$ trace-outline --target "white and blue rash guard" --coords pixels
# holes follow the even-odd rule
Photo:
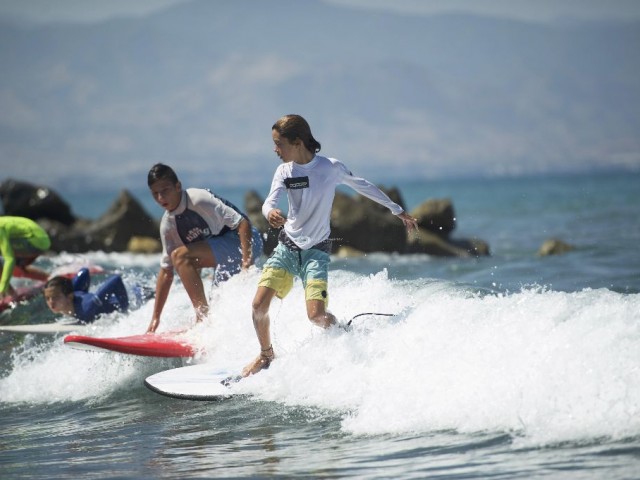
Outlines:
[[[339,160],[316,155],[308,164],[298,164],[294,162],[283,163],[277,168],[273,178],[270,192],[263,205],[262,212],[266,219],[271,210],[278,207],[279,198],[286,190],[289,206],[284,230],[289,238],[302,250],[306,250],[330,237],[330,218],[336,185],[343,184],[349,186],[357,192],[386,207],[395,215],[402,214],[403,208],[391,200],[385,193],[365,179],[353,176],[346,166]]]
[[[196,188],[190,188],[183,191],[181,201],[177,208],[171,212],[165,211],[160,224],[160,233],[163,249],[161,267],[165,269],[172,269],[171,253],[178,247],[199,241],[203,241],[236,229],[244,217],[232,204],[216,196],[208,190]]]

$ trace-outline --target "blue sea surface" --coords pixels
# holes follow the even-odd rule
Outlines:
[[[274,301],[271,310],[273,342],[277,357],[270,369],[244,382],[246,395],[212,403],[165,398],[143,387],[144,377],[163,370],[188,364],[243,365],[258,353],[251,317],[251,303],[260,273],[257,267],[215,288],[205,270],[212,308],[209,323],[190,329],[203,353],[191,360],[149,358],[75,350],[63,344],[64,335],[0,334],[0,478],[501,478],[639,479],[640,475],[640,174],[601,173],[588,175],[442,180],[397,185],[409,211],[428,198],[451,198],[458,223],[453,238],[479,238],[490,244],[490,257],[454,258],[377,253],[355,258],[333,258],[330,273],[330,309],[344,322],[362,312],[394,313],[393,318],[373,315],[355,318],[352,332],[321,331],[307,321],[302,288],[298,281],[285,301]],[[154,287],[159,255],[93,252],[80,256],[63,253],[38,259],[39,266],[52,268],[83,260],[123,274],[126,284],[141,283]],[[151,302],[127,314],[112,314],[98,321],[88,333],[97,337],[144,333],[152,315]],[[182,285],[176,281],[164,310],[160,331],[178,330],[193,327],[193,310]],[[41,323],[55,320],[40,297],[0,315],[1,324]],[[67,196],[77,215],[95,218],[105,211],[118,193]],[[540,257],[537,252],[544,241],[555,237],[576,248],[562,255]],[[204,185],[241,206],[246,189]],[[162,213],[144,190],[134,193],[154,217]],[[256,189],[265,197],[268,186]]]

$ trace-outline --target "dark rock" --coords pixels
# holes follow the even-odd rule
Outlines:
[[[408,237],[403,223],[384,207],[361,195],[351,196],[338,191],[335,196],[331,217],[331,237],[333,241],[333,253],[343,256],[351,256],[374,252],[420,253],[438,256],[473,257],[489,255],[489,245],[480,239],[449,239],[449,234],[455,227],[456,220],[452,203],[450,199],[433,199],[425,201],[411,213],[421,225],[418,233]],[[267,234],[268,240],[265,246],[265,254],[269,255],[277,244],[277,230],[271,229],[261,211],[263,201],[254,190],[245,195],[245,209],[252,222],[263,234]],[[394,201],[406,209],[404,202],[398,190],[394,189],[382,190]]]
[[[51,251],[77,253],[92,251],[118,252],[131,250],[157,252],[159,243],[159,225],[127,190],[123,190],[105,214],[95,221],[74,217],[68,204],[49,188],[30,185],[26,183],[7,180],[0,186],[0,190],[6,214],[25,216],[37,220],[50,235],[52,242]],[[420,227],[418,234],[408,237],[403,223],[384,207],[361,195],[351,196],[338,191],[335,196],[331,217],[333,253],[340,251],[347,254],[377,252],[424,253],[436,256],[448,256],[467,257],[489,255],[489,246],[479,238],[455,240],[448,238],[456,223],[452,202],[448,199],[434,199],[425,201],[410,214],[418,219]],[[262,233],[265,240],[264,254],[269,255],[277,244],[277,237],[279,230],[271,228],[262,214],[263,199],[254,190],[245,194],[245,212],[254,226]],[[393,201],[406,208],[399,189],[382,189]],[[144,246],[140,246],[140,239],[144,240]]]
[[[0,196],[4,209],[5,215],[25,217],[35,220],[47,219],[68,226],[72,225],[76,220],[68,203],[61,198],[59,194],[46,186],[33,185],[25,182],[9,179],[0,184]]]
[[[420,227],[418,233],[410,235],[407,247],[407,253],[421,253],[436,256],[473,257],[486,256],[490,255],[489,247],[487,243],[477,238],[456,240],[445,238],[440,235],[424,229]]]
[[[128,191],[123,190],[107,212],[94,222],[83,220],[77,221],[69,229],[57,222],[39,222],[48,232],[52,241],[51,249],[55,251],[65,251],[75,253],[90,251],[120,252],[127,251],[130,239],[134,237],[142,237],[159,238],[159,227],[157,222],[149,216],[137,200]]]
[[[490,248],[487,242],[483,240],[474,237],[469,239],[449,239],[449,242],[456,247],[465,251],[472,257],[490,256]]]
[[[363,196],[352,197],[340,192],[336,192],[331,217],[331,237],[333,241],[333,252],[337,251],[342,245],[365,252],[404,252],[407,240],[406,230],[402,222],[395,216],[390,213],[388,209]]]
[[[420,227],[417,233],[410,235],[407,247],[407,253],[421,253],[434,256],[457,257],[470,257],[471,255],[467,249],[457,246],[440,235]]]
[[[442,237],[448,237],[455,228],[456,224],[456,220],[453,205],[450,199],[428,199],[415,208],[410,214],[417,219],[419,227],[423,229],[436,234]]]
[[[149,237],[143,236],[132,236],[129,240],[127,247],[127,251],[133,253],[138,253],[149,254],[158,253],[162,252],[162,245],[160,240],[156,238]]]
[[[575,250],[574,246],[564,242],[564,241],[557,239],[547,239],[541,246],[538,251],[538,255],[541,256],[555,255],[562,254]]]

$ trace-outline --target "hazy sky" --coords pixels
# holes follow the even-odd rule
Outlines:
[[[414,14],[429,14],[449,12],[458,12],[507,17],[527,21],[549,21],[569,19],[587,20],[620,19],[640,19],[640,0],[323,0],[330,3],[347,5],[365,9],[377,9]],[[0,15],[9,15],[31,21],[41,22],[58,21],[91,22],[103,20],[115,16],[141,15],[164,8],[172,4],[183,2],[189,0],[0,0]]]
[[[161,99],[152,97],[129,104],[124,90],[109,106],[98,101],[108,90],[94,77],[101,74],[79,62],[74,69],[61,60],[51,66],[37,65],[39,95],[21,91],[9,75],[0,94],[0,125],[7,140],[0,147],[0,162],[11,163],[0,167],[0,182],[4,176],[68,187],[71,171],[76,175],[74,182],[84,188],[90,180],[101,186],[100,174],[105,157],[113,161],[121,184],[136,176],[151,156],[158,162],[177,154],[192,158],[193,173],[207,167],[211,155],[250,159],[260,168],[266,168],[256,160],[271,153],[270,137],[259,125],[269,125],[273,116],[287,104],[319,116],[324,110],[301,99],[270,95],[287,82],[299,82],[303,64],[271,55],[259,58],[221,55],[219,62],[208,66],[209,72],[193,78],[174,80]],[[452,84],[439,83],[440,76],[429,77],[434,94],[421,96],[423,103],[405,103],[402,95],[395,96],[403,106],[389,105],[383,94],[371,104],[389,116],[381,121],[352,113],[363,111],[360,102],[342,110],[342,118],[349,122],[346,131],[325,120],[322,141],[336,146],[333,154],[346,158],[354,169],[366,164],[367,171],[386,176],[390,157],[395,161],[394,175],[411,175],[417,164],[430,177],[454,174],[514,175],[549,171],[601,167],[639,168],[637,109],[633,107],[637,98],[636,62],[620,67],[627,75],[615,78],[632,98],[628,109],[610,119],[599,117],[593,122],[594,112],[607,111],[606,100],[619,100],[614,83],[598,78],[580,85],[590,94],[565,99],[563,85],[548,85],[545,72],[527,79],[524,86],[507,85],[505,92],[498,92],[489,80],[463,79]],[[640,21],[640,0],[321,0],[332,5],[415,16],[448,13],[464,13],[534,22],[626,19]],[[29,22],[98,22],[117,17],[143,16],[189,0],[0,0],[0,14]],[[51,110],[65,112],[67,126],[85,119],[93,119],[90,127],[57,133],[44,127],[41,141],[23,141],[37,136]],[[184,134],[175,138],[171,152],[142,148],[159,132],[179,124]],[[243,127],[231,129],[238,138],[228,136],[229,118],[212,114],[207,108],[217,96]],[[364,66],[382,74],[374,85],[397,84],[383,60]],[[247,171],[226,164],[223,178],[229,185],[247,181]],[[475,104],[475,116],[460,115],[462,102],[479,90],[488,95]],[[504,128],[496,119],[499,112],[521,122],[512,128]],[[346,67],[341,78],[345,85],[354,78]],[[621,121],[622,131],[611,126],[626,114],[631,121]],[[507,92],[520,92],[512,104]],[[634,58],[632,44],[623,58]],[[584,68],[589,59],[581,58],[577,68]],[[301,5],[312,0],[295,0]],[[201,117],[199,124],[188,122]],[[257,0],[268,6],[270,0]],[[30,56],[22,51],[26,63]]]

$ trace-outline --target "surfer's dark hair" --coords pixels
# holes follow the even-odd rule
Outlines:
[[[309,124],[302,116],[295,114],[290,114],[282,117],[273,124],[272,129],[278,132],[281,136],[286,138],[291,142],[292,142],[299,138],[303,143],[306,149],[312,153],[318,153],[321,149],[321,144],[313,136]]]
[[[170,167],[166,165],[161,163],[156,163],[150,170],[148,174],[148,186],[151,187],[155,183],[160,180],[168,180],[174,185],[180,182],[174,170]]]
[[[55,276],[47,281],[44,288],[56,288],[60,290],[64,295],[68,295],[73,293],[73,283],[71,279],[61,276]]]

